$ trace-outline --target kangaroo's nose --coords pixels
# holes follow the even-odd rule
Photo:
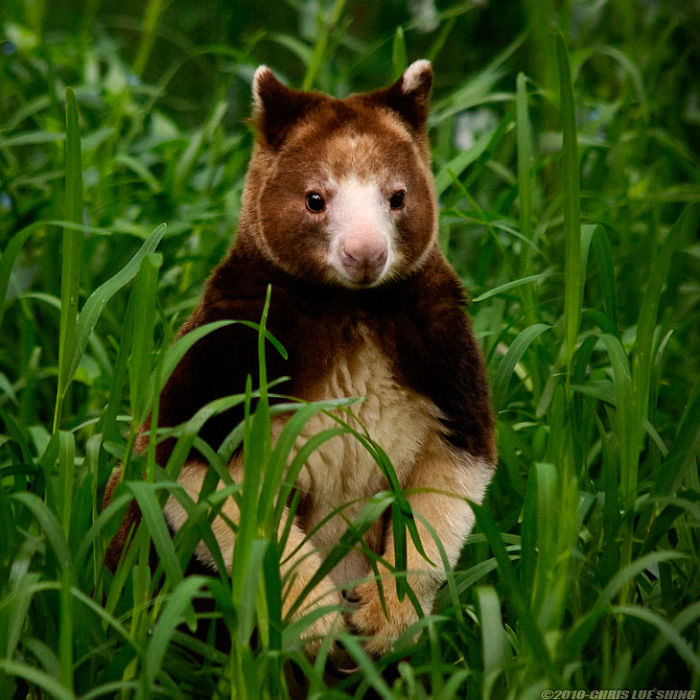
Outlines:
[[[377,280],[381,274],[388,257],[388,243],[381,235],[369,233],[350,235],[343,243],[340,250],[341,262],[346,273],[353,282],[360,283],[371,283]]]

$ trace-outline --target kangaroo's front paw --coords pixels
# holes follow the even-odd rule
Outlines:
[[[348,627],[357,634],[368,638],[365,644],[365,650],[372,655],[380,655],[388,651],[401,633],[418,620],[418,614],[408,595],[399,602],[394,579],[388,577],[382,582],[385,606],[383,608],[376,581],[370,581],[357,585],[347,597],[355,609],[347,618]],[[428,612],[432,601],[423,601],[419,599],[424,612]]]
[[[330,636],[335,637],[346,629],[342,614],[343,602],[335,584],[328,578],[321,581],[306,597],[293,614],[293,619],[300,620],[306,617],[313,620],[304,627],[300,634],[300,638],[304,640],[306,653],[313,658],[318,654],[323,640]],[[285,598],[284,610],[286,614],[295,602],[303,587],[299,585],[293,587]],[[332,659],[337,655],[342,656],[342,652],[334,641],[330,654]]]

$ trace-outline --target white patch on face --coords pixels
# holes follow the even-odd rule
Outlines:
[[[354,176],[339,181],[334,188],[334,193],[328,207],[328,230],[330,239],[327,263],[341,283],[349,287],[376,286],[389,276],[396,259],[395,244],[395,228],[389,201],[376,181],[360,181]]]

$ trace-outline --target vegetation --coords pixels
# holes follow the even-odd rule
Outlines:
[[[309,697],[428,697],[539,698],[543,688],[700,688],[700,482],[698,475],[700,416],[700,245],[698,241],[700,114],[698,9],[683,2],[586,2],[458,3],[260,2],[101,2],[8,0],[0,11],[0,418],[0,693],[1,697],[286,697],[294,683],[307,682]],[[367,659],[357,638],[344,639],[357,670],[338,678],[323,675],[327,639],[316,662],[307,660],[299,634],[310,621],[281,618],[276,494],[294,431],[316,410],[331,410],[340,417],[353,406],[289,405],[297,416],[279,449],[269,444],[269,390],[263,366],[244,397],[249,418],[211,459],[215,475],[242,441],[249,480],[193,504],[173,481],[205,415],[178,429],[180,447],[163,469],[133,450],[135,434],[184,345],[174,335],[198,297],[204,279],[232,243],[252,135],[245,124],[253,68],[264,61],[293,84],[341,95],[386,84],[414,57],[434,60],[436,81],[430,127],[441,215],[441,243],[472,295],[471,315],[486,356],[498,422],[500,465],[475,529],[432,614],[419,621],[417,643],[408,637],[386,658]],[[187,560],[226,495],[240,498],[243,513],[233,577],[183,576]],[[136,541],[114,576],[102,566],[105,549],[131,497],[145,513]],[[232,634],[231,652],[193,636],[195,598],[213,602],[214,617]],[[166,495],[174,494],[192,514],[188,526],[173,542],[159,512]],[[362,512],[357,530],[390,505],[406,524],[400,491],[388,490]],[[125,463],[126,484],[102,514],[101,495],[111,468]],[[158,570],[148,568],[151,546],[158,553]]]

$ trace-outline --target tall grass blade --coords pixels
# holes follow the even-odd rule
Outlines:
[[[80,231],[64,228],[62,248],[61,283],[61,302],[57,396],[54,413],[53,430],[57,430],[60,424],[63,404],[67,387],[67,369],[72,361],[76,340],[76,325],[78,309],[83,245],[83,236]],[[73,89],[67,88],[66,93],[65,193],[65,219],[70,222],[82,223],[83,195],[82,165],[78,108]]]
[[[28,573],[23,576],[18,576],[12,587],[3,597],[0,607],[0,619],[3,623],[0,627],[0,641],[2,645],[0,651],[3,657],[9,659],[13,658],[20,642],[34,593],[40,577],[35,573]]]
[[[654,487],[654,492],[660,494],[668,494],[680,485],[679,481],[683,474],[682,469],[689,461],[691,465],[696,458],[697,448],[700,438],[700,377],[696,379],[685,406],[670,449],[664,461],[664,468]]]
[[[193,599],[206,583],[206,578],[199,576],[191,576],[180,581],[171,593],[160,617],[153,630],[150,642],[144,653],[144,672],[141,678],[142,682],[137,695],[138,698],[150,698],[153,692],[153,685],[160,671],[168,646],[178,624],[182,622],[186,611],[191,605]]]
[[[520,361],[533,341],[551,327],[547,324],[539,323],[522,330],[513,341],[500,363],[492,384],[494,403],[497,409],[504,406],[510,381],[516,366]]]
[[[148,408],[148,382],[151,371],[153,336],[155,321],[155,302],[157,290],[158,272],[162,264],[162,255],[151,253],[142,259],[134,290],[134,303],[139,312],[133,315],[133,325],[131,343],[131,356],[129,361],[130,397],[132,414],[139,424],[145,419]]]
[[[392,56],[393,78],[394,81],[398,79],[403,73],[407,66],[407,55],[406,46],[403,28],[400,26],[395,30],[392,46]]]
[[[516,82],[516,119],[517,141],[518,175],[518,190],[520,206],[520,231],[525,238],[531,241],[533,240],[533,185],[532,162],[532,139],[531,126],[528,107],[527,80],[523,73],[519,73]],[[528,270],[527,256],[523,256],[523,269]],[[528,248],[526,255],[530,252]]]
[[[11,498],[26,507],[32,514],[41,528],[45,533],[52,550],[56,558],[59,568],[71,569],[71,555],[60,523],[54,514],[40,498],[29,492],[12,494]]]
[[[610,319],[616,331],[619,327],[617,294],[617,290],[611,247],[605,228],[601,226],[597,226],[592,239],[592,249],[598,272],[598,278],[604,311]]]
[[[0,669],[6,674],[25,680],[27,683],[42,689],[48,693],[57,700],[75,700],[75,696],[72,691],[65,688],[52,676],[27,663],[16,662],[8,659],[0,659]]]
[[[614,377],[616,410],[615,415],[615,427],[620,453],[620,483],[622,503],[626,511],[630,507],[636,496],[638,462],[634,448],[634,434],[635,430],[634,419],[630,412],[633,389],[631,372],[627,355],[620,341],[614,336],[603,334],[601,339],[607,350]]]
[[[635,389],[632,406],[634,418],[635,433],[631,435],[633,455],[638,455],[642,448],[643,422],[648,416],[654,351],[653,346],[653,336],[656,325],[660,301],[664,284],[668,276],[673,253],[679,248],[684,241],[689,242],[697,236],[700,220],[700,205],[688,205],[675,223],[654,259],[654,263],[651,267],[650,276],[642,300],[637,328],[637,336],[633,351],[633,373]]]
[[[319,22],[319,31],[311,59],[311,63],[307,66],[307,70],[302,85],[302,90],[310,90],[314,83],[318,72],[324,60],[328,44],[332,33],[339,23],[346,4],[346,0],[335,0],[332,8],[328,11],[329,15],[326,21]]]
[[[252,544],[246,563],[246,570],[243,574],[240,592],[240,598],[236,601],[239,614],[238,618],[236,643],[242,646],[249,644],[253,633],[256,619],[256,611],[261,612],[260,607],[256,605],[263,574],[263,565],[269,544],[266,540],[255,539]]]
[[[183,572],[175,552],[173,541],[162,513],[162,507],[156,496],[156,492],[165,489],[181,487],[166,483],[153,484],[145,482],[127,482],[126,486],[133,495],[137,502],[142,515],[142,523],[147,529],[158,555],[158,562],[165,572],[169,585],[173,588],[183,579]]]
[[[673,646],[677,653],[695,674],[700,674],[700,657],[693,649],[686,639],[682,637],[672,624],[671,624],[659,614],[651,610],[638,606],[625,605],[627,606],[614,606],[611,611],[615,614],[624,615],[637,618],[656,627],[661,635],[669,645]]]
[[[635,667],[635,685],[641,688],[650,686],[653,672],[666,647],[671,643],[668,635],[665,630],[660,629],[657,638]],[[694,624],[697,625],[700,618],[700,601],[685,608],[669,623],[678,635],[685,629]],[[678,643],[678,637],[675,642]]]
[[[646,555],[632,562],[623,568],[619,570],[600,593],[595,603],[594,608],[601,608],[609,606],[619,592],[627,583],[646,570],[652,569],[658,564],[664,562],[683,558],[684,555],[680,553],[667,551],[658,551]]]
[[[152,50],[155,39],[158,20],[163,9],[163,0],[148,0],[144,15],[141,39],[138,51],[132,67],[133,74],[140,77],[142,74]]]
[[[507,642],[504,633],[501,612],[501,604],[495,589],[489,586],[477,587],[476,594],[480,613],[481,631],[481,640],[483,660],[483,668],[485,673],[495,672],[501,669],[504,665],[506,657]]]
[[[495,296],[498,296],[507,292],[533,283],[542,281],[552,275],[548,272],[545,272],[531,275],[499,285],[470,300],[474,303],[479,303]]]
[[[27,240],[33,233],[41,230],[47,223],[40,221],[32,223],[16,232],[10,239],[3,251],[0,260],[0,324],[2,321],[13,267],[18,256]]]
[[[136,276],[144,257],[154,252],[165,232],[167,226],[163,224],[154,229],[128,263],[112,277],[97,288],[87,299],[77,319],[75,333],[75,339],[69,364],[65,366],[63,377],[64,393],[75,373],[90,336],[96,325],[106,305],[113,296]]]
[[[559,71],[560,109],[563,138],[562,159],[562,175],[564,187],[563,195],[565,262],[565,298],[564,302],[565,336],[565,363],[567,370],[567,387],[577,341],[580,324],[584,275],[581,250],[580,193],[579,161],[574,97],[567,49],[563,37],[557,35],[557,63]]]
[[[517,613],[520,623],[523,637],[531,654],[531,662],[537,665],[541,664],[552,679],[556,678],[550,655],[539,627],[534,617],[523,590],[518,582],[509,557],[495,523],[486,509],[476,503],[470,503],[478,524],[483,531],[498,563],[498,567],[509,599]]]
[[[211,322],[198,327],[177,339],[165,352],[159,377],[158,390],[157,394],[160,392],[182,358],[190,348],[198,341],[210,333],[220,328],[237,323],[235,320],[220,320],[222,321]],[[155,391],[152,397],[152,400],[155,396]]]

